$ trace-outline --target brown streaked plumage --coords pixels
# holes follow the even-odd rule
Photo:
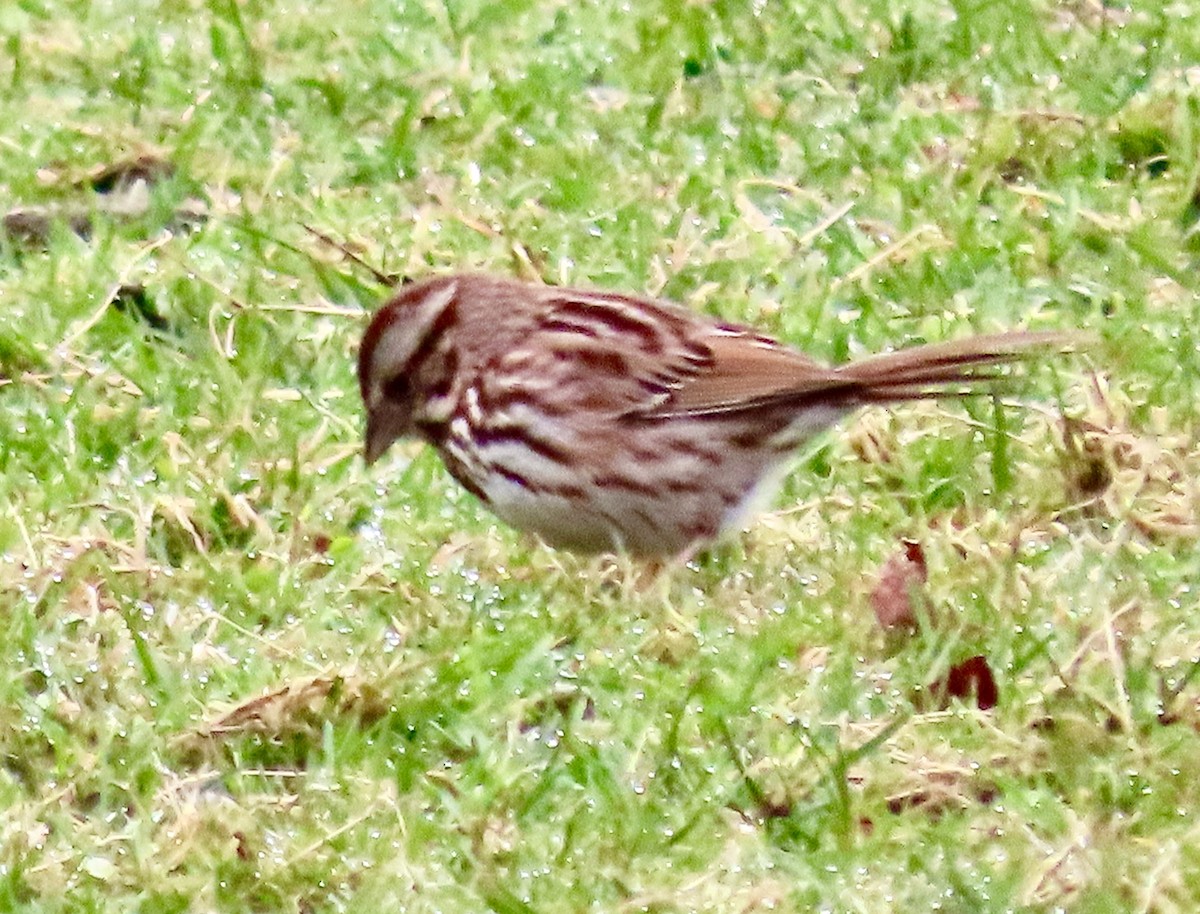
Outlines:
[[[669,303],[626,294],[535,285],[481,275],[459,273],[408,285],[376,313],[362,341],[357,372],[367,413],[366,460],[373,463],[395,439],[417,435],[436,447],[451,474],[510,525],[537,533],[551,545],[587,551],[626,551],[641,555],[674,555],[712,540],[740,522],[798,445],[858,406],[955,395],[995,376],[987,369],[1074,343],[1071,334],[1016,331],[916,347],[830,367],[746,327],[718,321]]]

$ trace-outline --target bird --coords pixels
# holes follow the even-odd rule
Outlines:
[[[797,448],[859,407],[962,395],[997,379],[996,367],[1075,347],[1081,338],[1072,332],[1014,330],[910,347],[829,366],[751,327],[716,319],[669,301],[616,291],[550,286],[479,273],[449,273],[404,285],[372,317],[358,352],[358,378],[366,415],[364,461],[373,465],[398,439],[419,438],[435,448],[450,475],[508,525],[535,534],[552,547],[587,553],[620,553],[653,559],[692,554],[743,525],[779,482]]]

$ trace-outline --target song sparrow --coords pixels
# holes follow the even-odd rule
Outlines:
[[[958,394],[996,375],[981,368],[1022,360],[1037,350],[1066,347],[1074,338],[1065,333],[1008,332],[909,348],[830,368],[749,328],[708,318],[673,304],[632,295],[536,285],[481,275],[444,275],[407,286],[375,314],[360,346],[358,375],[367,415],[365,458],[371,464],[397,439],[415,434],[435,447],[452,475],[509,525],[536,533],[551,545],[586,551],[624,551],[640,555],[674,555],[703,544],[742,522],[764,486],[774,480],[796,446],[858,406]]]

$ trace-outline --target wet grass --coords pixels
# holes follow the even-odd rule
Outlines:
[[[1014,3],[816,4],[254,3],[74,3],[40,0],[0,11],[0,200],[10,218],[0,242],[0,749],[0,909],[30,911],[746,911],[750,910],[1191,911],[1199,902],[1197,798],[1200,354],[1195,276],[1200,183],[1199,21],[1184,4]],[[1102,340],[1089,354],[1034,369],[1012,398],[860,415],[803,457],[773,512],[727,546],[650,583],[631,565],[560,555],[493,523],[422,448],[411,446],[368,472],[359,459],[361,413],[351,367],[364,318],[386,292],[306,224],[395,277],[464,268],[663,294],[729,318],[752,321],[825,359],[1001,327],[1087,328]],[[877,581],[908,539],[918,542],[928,573],[910,594],[922,623],[907,635],[879,631]],[[983,657],[999,691],[996,707],[937,688],[966,658]]]

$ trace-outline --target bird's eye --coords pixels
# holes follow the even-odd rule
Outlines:
[[[407,378],[403,375],[395,375],[386,382],[383,388],[384,395],[387,399],[395,401],[403,401],[409,398],[409,383]]]

